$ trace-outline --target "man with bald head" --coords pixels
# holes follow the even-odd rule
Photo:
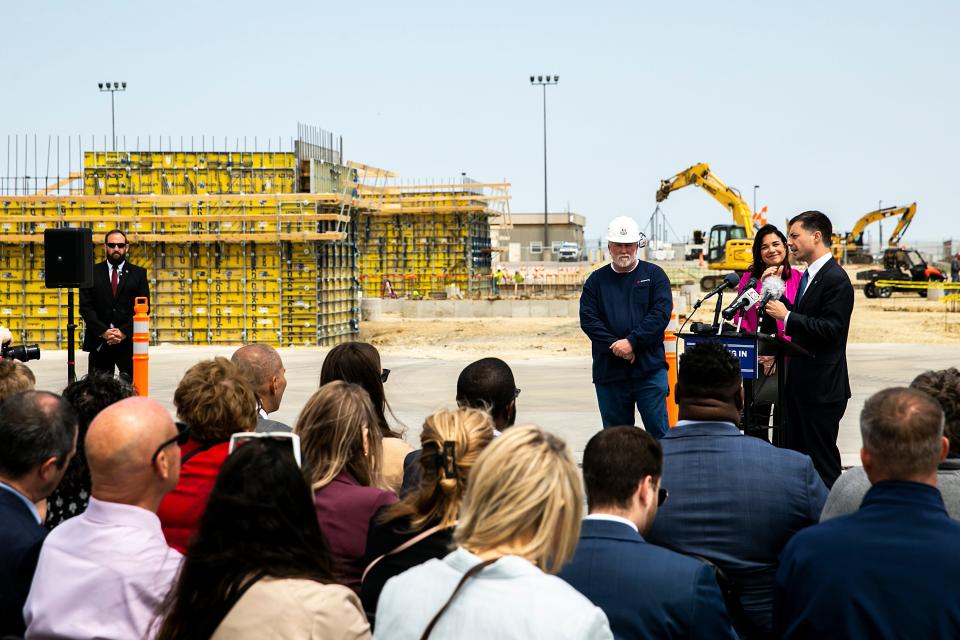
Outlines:
[[[179,432],[166,409],[150,398],[132,397],[108,406],[91,423],[84,443],[93,489],[87,510],[53,530],[44,542],[24,613],[28,637],[85,638],[147,638],[158,609],[176,577],[183,556],[167,546],[156,512],[163,497],[177,485],[180,469],[179,441],[187,435]]]
[[[258,404],[258,416],[256,432],[292,431],[291,426],[268,418],[268,414],[275,412],[279,409],[286,386],[285,370],[279,353],[271,346],[264,344],[251,344],[240,347],[231,357],[231,361],[240,367],[254,388]]]

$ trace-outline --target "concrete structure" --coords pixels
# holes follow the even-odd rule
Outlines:
[[[512,263],[550,261],[557,259],[557,252],[562,242],[575,242],[583,252],[585,248],[584,235],[585,217],[579,214],[568,212],[564,213],[550,213],[547,218],[549,247],[544,247],[544,213],[510,213],[509,220],[512,224],[512,228],[504,228],[504,217],[500,216],[489,219],[494,243],[500,251],[500,261]]]

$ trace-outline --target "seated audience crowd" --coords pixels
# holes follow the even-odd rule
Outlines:
[[[325,638],[551,638],[960,638],[960,598],[949,586],[960,565],[950,554],[960,515],[960,373],[955,369],[920,374],[908,388],[885,389],[868,398],[860,416],[862,468],[847,470],[828,493],[809,457],[740,432],[744,398],[738,360],[719,344],[701,344],[682,353],[675,392],[681,419],[659,442],[637,427],[611,427],[593,435],[583,451],[582,478],[567,443],[545,429],[515,425],[519,390],[508,363],[487,357],[462,369],[454,397],[432,399],[440,406],[456,401],[457,409],[438,409],[424,419],[416,451],[403,438],[384,392],[390,371],[370,344],[346,343],[329,350],[321,366],[320,383],[291,426],[267,417],[279,409],[288,381],[279,352],[266,345],[244,345],[231,356],[198,362],[183,375],[172,398],[178,422],[157,400],[138,397],[130,384],[100,373],[84,377],[57,394],[37,390],[29,367],[0,360],[0,638],[320,639]]]

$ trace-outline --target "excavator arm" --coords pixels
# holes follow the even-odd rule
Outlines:
[[[916,214],[917,209],[917,205],[915,202],[906,207],[900,207],[897,211],[902,211],[901,216],[893,232],[889,238],[888,246],[895,247],[899,245],[901,239],[907,228]]]
[[[694,165],[670,178],[662,181],[656,195],[656,201],[661,202],[667,199],[670,193],[687,186],[697,186],[703,189],[728,210],[732,215],[736,225],[743,227],[747,238],[753,238],[756,229],[750,208],[737,190],[726,185],[712,173],[708,164],[704,163]]]

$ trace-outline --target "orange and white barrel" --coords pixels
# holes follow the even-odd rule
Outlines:
[[[148,352],[149,344],[149,328],[148,301],[146,297],[137,297],[134,301],[133,334],[132,338],[133,346],[133,383],[139,395],[145,397],[149,395],[149,356]]]
[[[666,406],[668,417],[668,423],[670,427],[675,426],[679,418],[679,408],[675,398],[675,390],[678,373],[676,333],[679,329],[677,314],[672,311],[670,320],[664,333],[664,347],[668,376],[668,394],[666,400]]]

